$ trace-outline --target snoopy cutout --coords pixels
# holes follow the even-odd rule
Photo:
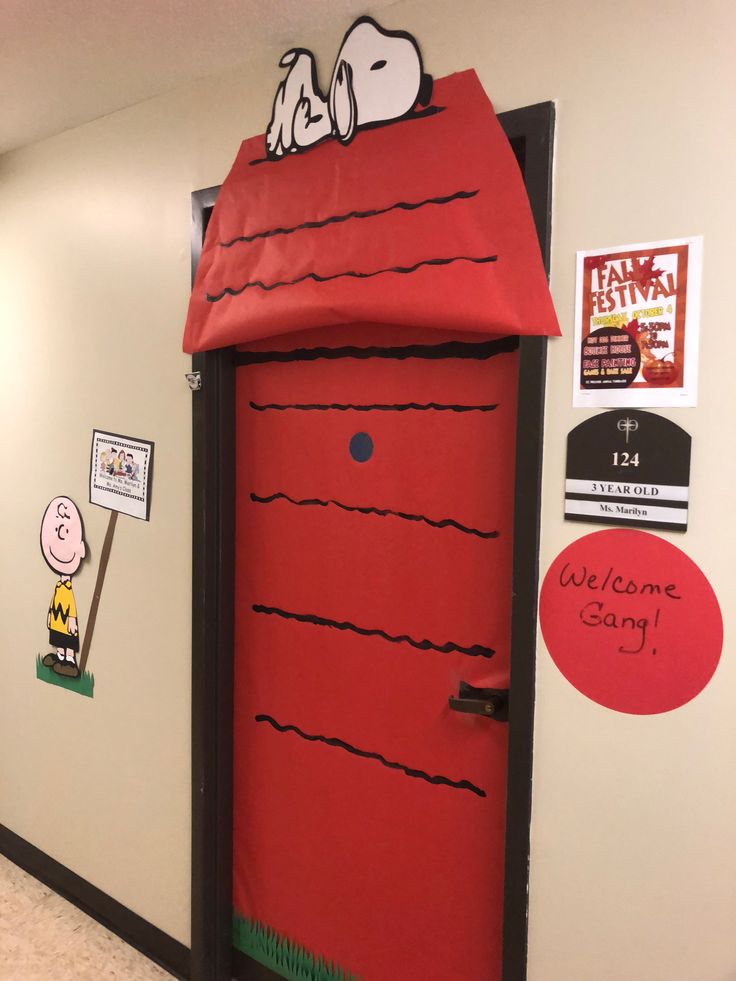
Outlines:
[[[290,70],[277,89],[271,118],[266,134],[266,150],[269,158],[278,158],[290,152],[300,152],[333,135],[345,144],[350,142],[358,128],[386,123],[410,116],[417,103],[426,106],[431,99],[433,77],[424,73],[420,51],[414,38],[404,31],[386,31],[370,17],[361,17],[351,27],[344,38],[335,63],[328,98],[324,96],[320,88],[313,53],[303,48],[290,49],[280,60],[280,65]]]

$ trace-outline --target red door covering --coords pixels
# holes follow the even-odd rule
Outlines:
[[[190,303],[183,344],[185,352],[203,351],[313,327],[362,322],[505,334],[559,335],[528,201],[516,160],[474,70],[437,80],[430,110],[413,118],[358,132],[349,147],[331,139],[305,152],[265,161],[263,135],[245,141],[222,188],[210,221]]]
[[[479,687],[508,688],[518,340],[377,325],[320,329],[255,343],[241,350],[236,386],[236,525],[234,741],[234,944],[288,978],[343,978],[339,973],[295,973],[299,947],[366,981],[500,981],[508,728],[503,723],[454,712],[447,706],[461,679]]]
[[[357,134],[348,147],[332,140],[276,161],[264,161],[263,136],[244,142],[210,220],[189,309],[183,348],[191,352],[238,344],[236,463],[236,633],[234,711],[234,945],[287,977],[342,978],[341,969],[366,981],[494,981],[500,978],[507,736],[504,724],[451,712],[446,701],[463,679],[478,687],[508,687],[517,348],[512,334],[559,334],[529,206],[515,158],[474,71],[436,81],[430,112]],[[313,967],[311,956],[335,962],[334,970]]]

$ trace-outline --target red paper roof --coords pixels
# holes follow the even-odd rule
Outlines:
[[[220,193],[208,228],[189,307],[183,345],[186,352],[203,351],[313,327],[360,322],[383,323],[486,333],[556,335],[560,332],[550,296],[529,204],[516,160],[476,74],[471,70],[435,82],[432,112],[359,133],[348,147],[330,139],[307,151],[265,161],[263,135],[244,141]]]

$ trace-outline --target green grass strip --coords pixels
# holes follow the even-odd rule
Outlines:
[[[233,918],[233,944],[237,949],[290,981],[360,981],[357,977],[332,962],[317,957],[301,946],[276,933],[272,928],[234,913]]]
[[[51,667],[45,667],[42,662],[42,657],[37,654],[36,663],[36,677],[42,681],[91,698],[94,692],[94,675],[86,671],[78,678],[67,677],[55,673]]]

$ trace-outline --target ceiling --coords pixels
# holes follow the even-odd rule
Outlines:
[[[340,37],[356,13],[356,0],[100,0],[0,0],[0,153],[31,143],[162,93],[192,79],[218,73],[273,50],[276,59],[303,36],[312,36],[323,29]],[[371,0],[371,12],[388,6],[391,0]]]

